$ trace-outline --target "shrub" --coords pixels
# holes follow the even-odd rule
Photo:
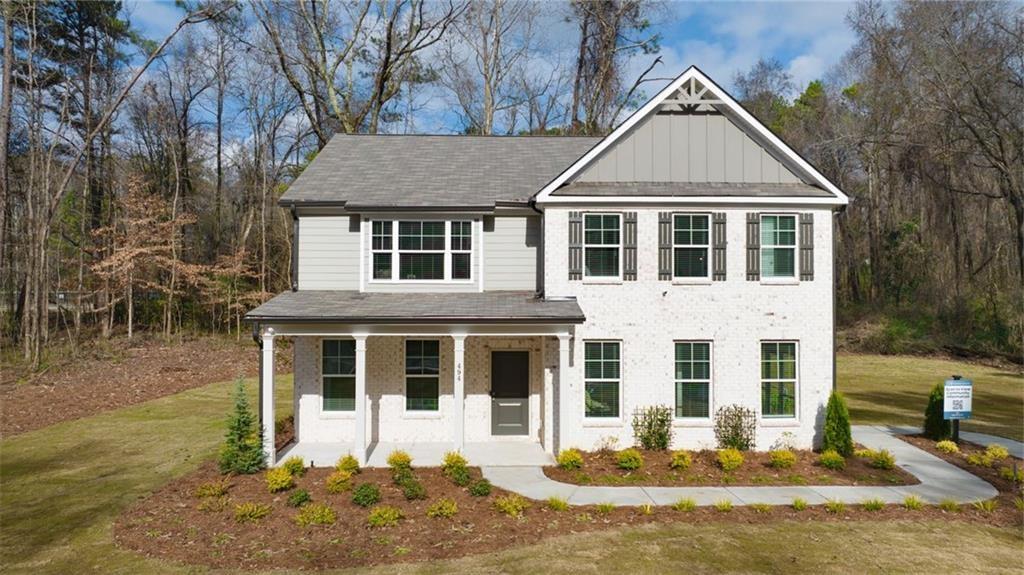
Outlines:
[[[222,497],[227,494],[229,486],[227,479],[204,483],[198,486],[193,493],[196,498]]]
[[[642,504],[639,508],[639,512],[643,515],[651,515],[653,512],[653,506],[650,504]]]
[[[967,456],[967,462],[970,464],[979,466],[984,467],[992,467],[994,462],[992,460],[986,453],[975,453]]]
[[[793,500],[792,504],[792,508],[796,511],[802,511],[806,509],[808,505],[806,500],[798,497]]]
[[[714,504],[715,509],[721,512],[730,512],[733,508],[733,503],[729,500],[721,500],[715,503]]]
[[[990,459],[995,462],[1001,461],[1009,457],[1009,452],[1004,446],[997,444],[991,444],[986,447],[985,454]]]
[[[915,495],[907,495],[904,500],[903,505],[907,510],[914,511],[920,510],[924,507],[924,501]]]
[[[675,470],[686,470],[692,465],[692,456],[690,452],[686,450],[678,450],[673,452],[670,464],[670,467]]]
[[[681,498],[675,502],[672,506],[674,510],[682,512],[691,512],[695,510],[697,506],[695,500],[691,498]]]
[[[447,498],[442,498],[428,507],[426,511],[426,515],[431,518],[451,518],[458,512],[458,508],[457,504],[454,500]]]
[[[398,469],[407,469],[411,468],[412,459],[410,455],[404,451],[400,450],[394,450],[389,455],[387,459],[387,465],[394,471]]]
[[[792,451],[784,450],[769,451],[769,464],[772,468],[779,469],[788,469],[796,465],[797,457]]]
[[[935,385],[929,394],[924,414],[925,415],[923,432],[925,436],[937,441],[948,439],[951,437],[951,422],[943,418],[943,403],[944,387],[941,383]]]
[[[422,483],[415,479],[411,479],[403,484],[403,494],[406,499],[410,501],[415,500],[422,500],[427,498],[427,493],[425,488]]]
[[[884,470],[892,470],[895,466],[895,459],[891,452],[883,449],[883,450],[875,452],[873,457],[871,458],[870,463],[871,467]]]
[[[303,459],[298,456],[293,456],[288,458],[281,464],[281,468],[286,469],[292,476],[297,477],[303,476],[306,470]]]
[[[511,517],[521,518],[526,509],[530,508],[530,503],[526,499],[515,493],[495,498],[494,505],[497,510]]]
[[[265,504],[249,502],[236,505],[234,515],[235,521],[239,523],[256,522],[265,517],[271,512],[270,506]]]
[[[290,507],[300,507],[311,501],[311,497],[309,493],[306,489],[298,489],[289,495],[287,503]]]
[[[557,464],[560,468],[568,470],[578,469],[583,466],[583,459],[582,454],[577,448],[571,448],[560,451],[557,457]]]
[[[845,399],[840,393],[832,391],[826,407],[822,450],[832,449],[845,457],[853,454],[853,444],[850,423],[850,418]]]
[[[289,470],[283,467],[276,467],[268,470],[265,475],[266,484],[268,489],[272,494],[290,489],[295,486],[294,478]]]
[[[569,510],[569,504],[567,500],[558,497],[552,496],[547,499],[546,504],[548,508],[554,511],[561,512]]]
[[[326,505],[321,503],[310,503],[301,507],[295,518],[296,523],[301,526],[320,525],[331,525],[335,523],[336,519],[336,515],[333,509]]]
[[[990,513],[994,512],[997,507],[997,501],[994,499],[988,499],[990,500],[978,501],[974,502],[973,505],[974,508],[984,513]]]
[[[881,511],[885,507],[885,503],[881,499],[876,498],[867,500],[861,503],[864,510],[873,512],[877,511]]]
[[[756,426],[756,415],[753,410],[737,405],[730,405],[719,408],[716,412],[714,418],[714,431],[719,449],[730,448],[743,451],[750,450],[754,446]]]
[[[749,506],[754,512],[759,513],[767,513],[771,511],[771,505],[764,503],[753,503]]]
[[[385,505],[375,507],[369,512],[367,520],[368,525],[373,528],[384,528],[394,526],[403,518],[402,512],[397,508]]]
[[[380,491],[376,485],[367,483],[363,483],[356,487],[353,493],[352,502],[362,507],[368,507],[379,502],[381,498]]]
[[[335,471],[326,478],[325,482],[326,490],[330,493],[340,493],[351,489],[352,485],[352,474],[346,471]]]
[[[608,514],[615,510],[615,506],[613,503],[607,502],[598,503],[595,507],[596,511],[601,514]]]
[[[845,458],[837,452],[833,450],[828,450],[820,454],[818,461],[819,464],[827,469],[835,471],[841,470],[845,468]]]
[[[667,450],[671,443],[673,432],[673,410],[667,406],[651,406],[634,411],[632,422],[633,431],[635,439],[643,449],[652,450]]]
[[[828,500],[825,504],[825,508],[828,513],[835,514],[840,514],[846,511],[846,504],[841,501],[837,500]]]
[[[870,459],[874,457],[875,451],[871,449],[867,448],[860,449],[855,449],[854,454],[855,457],[866,459]]]
[[[954,442],[950,440],[942,440],[935,443],[935,448],[941,452],[949,454],[959,453],[959,449],[958,445]]]
[[[246,395],[244,382],[240,378],[236,384],[233,410],[228,420],[227,430],[224,443],[221,449],[219,460],[219,468],[222,473],[249,474],[257,473],[265,467],[266,460],[262,444],[263,438],[261,429],[255,416],[250,408]]]
[[[469,485],[472,479],[469,469],[466,467],[454,467],[445,472],[448,477],[452,480],[452,482],[461,487]]]
[[[960,506],[955,500],[946,498],[942,500],[938,505],[940,509],[946,512],[954,513],[958,513],[960,510]]]
[[[392,473],[392,479],[394,483],[399,486],[402,486],[410,481],[414,481],[416,478],[411,469],[412,468],[401,467],[393,470]]]
[[[349,453],[338,460],[335,466],[336,469],[340,471],[345,471],[353,475],[360,472],[360,468],[358,460]]]
[[[1017,483],[1024,483],[1024,470],[1017,468],[1003,467],[998,471],[1001,478]]]
[[[221,496],[217,497],[204,497],[198,506],[197,505],[198,510],[205,512],[219,512],[224,510],[227,506],[230,500],[227,496]]]
[[[1014,503],[1017,510],[1020,511],[1024,512],[1024,498],[1020,497],[1018,497],[1014,499]]]
[[[621,469],[629,471],[640,469],[643,465],[643,458],[641,454],[638,450],[631,448],[617,452],[616,459],[617,466]]]
[[[448,452],[444,454],[442,465],[442,470],[447,476],[452,469],[464,468],[468,468],[468,462],[464,456],[457,452]]]
[[[475,497],[485,497],[491,494],[492,488],[491,484],[486,478],[482,478],[470,484],[468,490],[470,494]]]
[[[736,470],[743,464],[744,460],[742,453],[738,450],[733,448],[728,448],[726,449],[722,449],[717,452],[717,462],[720,468],[726,472],[730,472]]]

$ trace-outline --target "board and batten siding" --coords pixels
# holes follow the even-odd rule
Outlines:
[[[513,290],[540,290],[542,273],[539,267],[541,244],[541,222],[539,216],[486,218],[484,224],[484,291]]]
[[[299,219],[298,274],[298,290],[359,290],[359,257],[360,243],[358,227],[358,221],[348,216],[304,216]]]
[[[800,179],[724,115],[718,114],[698,114],[690,115],[661,113],[651,116],[608,150],[580,175],[577,180],[583,182],[664,182],[799,183]]]

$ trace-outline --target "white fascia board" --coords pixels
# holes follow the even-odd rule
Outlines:
[[[827,202],[803,200],[799,203],[831,203],[837,205],[845,205],[849,203],[849,197],[749,113],[725,91],[694,66],[690,67],[638,110],[631,115],[615,130],[538,192],[535,199],[536,203],[564,202],[565,198],[551,198],[553,192],[575,176],[622,137],[629,133],[634,126],[644,119],[685,83],[691,79],[696,79],[710,92],[720,100],[746,124],[804,171],[817,183],[837,197],[833,199],[829,198]],[[600,203],[609,199],[587,197],[586,202]],[[649,203],[633,197],[630,203]],[[724,203],[734,203],[727,198],[715,199]],[[657,201],[666,201],[663,197]],[[614,201],[626,201],[621,198]],[[569,203],[585,203],[573,201]],[[702,198],[706,203],[708,198]]]

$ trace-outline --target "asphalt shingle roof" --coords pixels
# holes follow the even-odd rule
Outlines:
[[[506,291],[462,293],[361,293],[357,291],[312,291],[285,291],[245,315],[246,321],[292,321],[354,323],[432,323],[451,322],[474,323],[583,323],[585,316],[575,299],[549,300],[538,298],[534,292]]]

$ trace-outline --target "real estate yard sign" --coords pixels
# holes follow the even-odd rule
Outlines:
[[[971,418],[972,400],[972,381],[963,379],[950,379],[945,381],[944,392],[944,402],[943,415],[945,420],[954,420],[967,419]]]

